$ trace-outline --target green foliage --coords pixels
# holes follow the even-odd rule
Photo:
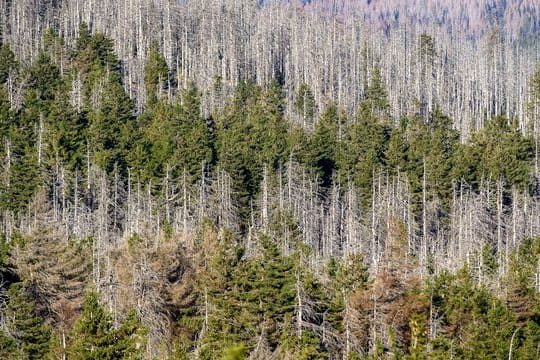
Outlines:
[[[0,194],[0,201],[3,208],[13,211],[16,213],[23,211],[28,203],[34,195],[41,181],[39,168],[37,164],[37,155],[34,148],[25,147],[21,148],[12,148],[12,155],[19,160],[12,163],[8,175],[9,179],[9,183],[0,185],[3,191]]]
[[[331,102],[324,110],[315,128],[310,140],[310,153],[309,158],[310,164],[322,181],[322,185],[328,187],[331,183],[333,174],[337,169],[337,163],[339,144],[339,132],[342,120],[339,115],[337,106]]]
[[[364,289],[369,283],[369,274],[367,266],[364,263],[363,256],[360,254],[353,254],[336,264],[336,270],[332,270],[330,266],[330,274],[333,280],[334,285],[338,291],[348,294],[352,292]]]
[[[284,97],[283,90],[277,82],[271,83],[265,92],[251,81],[247,81],[240,83],[233,98],[227,107],[224,115],[217,120],[217,155],[219,168],[225,170],[233,178],[233,189],[236,195],[236,201],[240,207],[240,214],[243,219],[247,218],[250,204],[258,191],[265,166],[269,171],[276,170],[288,160],[288,126],[284,116]]]
[[[95,292],[91,291],[86,295],[81,316],[74,326],[74,330],[71,336],[71,341],[68,347],[68,355],[70,359],[104,359],[137,359],[141,358],[142,347],[144,344],[144,332],[136,315],[133,310],[119,327],[113,328],[112,316],[98,303],[98,296]]]
[[[540,324],[540,297],[536,290],[536,285],[534,277],[530,274],[536,274],[539,265],[540,247],[540,236],[533,238],[526,238],[520,247],[510,255],[510,265],[507,276],[507,304],[515,313],[520,323],[532,320]]]
[[[128,246],[131,250],[136,250],[142,244],[142,240],[138,233],[133,233],[130,237],[127,242]]]
[[[540,324],[536,321],[528,321],[523,325],[517,328],[513,331],[515,332],[514,339],[512,343],[512,359],[518,359],[522,360],[539,358],[540,354]]]
[[[312,353],[317,353],[318,343],[313,337],[308,341],[309,335],[297,342],[294,328],[291,323],[294,314],[297,295],[298,268],[292,258],[281,255],[276,245],[269,238],[263,237],[260,240],[260,256],[244,259],[240,258],[238,252],[218,250],[214,261],[221,271],[215,273],[214,277],[208,285],[215,284],[208,290],[208,301],[212,304],[214,309],[210,314],[210,323],[203,339],[206,357],[210,358],[224,348],[242,342],[250,352],[262,341],[271,351],[280,345],[292,352],[299,351],[306,354],[308,347],[314,347]],[[307,294],[315,295],[317,291],[315,282],[305,275],[301,278]],[[282,324],[289,324],[284,330]]]
[[[30,70],[30,75],[31,79],[29,84],[32,90],[36,92],[37,96],[42,100],[49,100],[53,99],[57,87],[60,83],[60,70],[54,63],[50,56],[44,52],[40,52],[36,60]]]
[[[477,187],[483,177],[495,180],[502,179],[509,187],[516,186],[523,190],[527,190],[531,182],[530,171],[529,171],[533,152],[531,139],[521,135],[519,130],[515,125],[511,125],[505,117],[497,117],[488,122],[485,128],[473,134],[470,144],[464,147],[460,163],[456,166],[455,175],[466,179],[469,184]]]
[[[459,133],[453,129],[451,119],[442,113],[438,107],[431,115],[427,123],[422,122],[420,118],[411,119],[407,127],[406,135],[409,140],[406,153],[407,159],[405,166],[412,186],[412,190],[419,198],[423,191],[424,175],[426,184],[428,196],[436,196],[444,200],[448,207],[453,188],[452,183],[454,178],[452,172],[456,159],[455,155],[459,142]]]
[[[408,155],[409,143],[407,137],[408,118],[402,119],[399,127],[392,129],[391,133],[390,133],[387,146],[384,157],[386,161],[386,167],[389,172],[393,174],[397,174],[400,171],[407,169]]]
[[[311,90],[307,84],[303,83],[300,86],[296,95],[296,99],[294,104],[296,111],[302,118],[303,122],[307,125],[312,123],[314,119],[316,108],[316,104],[313,92]]]
[[[411,334],[411,337],[409,349],[409,353],[406,359],[426,359],[426,352],[427,348],[426,346],[428,341],[427,334],[427,330],[428,322],[426,316],[423,314],[415,314],[411,316],[409,322],[409,326]]]
[[[87,120],[83,114],[79,114],[69,102],[67,97],[63,96],[67,91],[67,84],[63,84],[60,89],[59,93],[51,104],[49,113],[47,119],[47,125],[50,130],[48,133],[48,139],[51,149],[49,156],[54,159],[50,159],[52,165],[58,159],[67,169],[72,170],[80,169],[84,168],[87,147],[86,138]]]
[[[7,242],[4,234],[0,234],[0,272],[4,272],[4,271],[9,265],[9,259],[10,243]]]
[[[183,165],[193,179],[200,179],[203,167],[209,167],[213,162],[213,146],[208,128],[201,111],[200,93],[192,82],[183,95],[182,105],[179,111],[180,116],[179,131],[175,140],[176,152],[174,155],[174,163]]]
[[[236,193],[236,198],[241,208],[249,206],[252,196],[256,193],[261,171],[260,165],[257,161],[253,161],[255,157],[250,145],[253,141],[250,138],[253,125],[249,123],[248,119],[245,115],[248,102],[253,101],[252,96],[261,90],[251,82],[244,82],[239,85],[226,113],[218,120],[217,125],[218,132],[217,141],[217,153],[219,161],[219,167],[232,176],[234,182],[232,187]],[[248,214],[242,214],[244,217]]]
[[[279,327],[287,314],[291,314],[294,308],[295,296],[295,277],[293,265],[289,258],[282,257],[275,245],[268,239],[261,239],[262,253],[260,258],[249,259],[238,266],[233,284],[234,294],[239,297],[241,305],[239,309],[241,316],[250,323],[246,328],[255,333],[262,331],[271,347],[275,347],[279,339]]]
[[[0,358],[9,360],[18,358],[22,355],[17,351],[17,344],[15,339],[7,334],[4,330],[0,330]]]
[[[384,166],[386,149],[388,144],[389,139],[390,129],[386,122],[385,118],[378,118],[375,114],[374,108],[380,109],[376,101],[369,100],[361,103],[357,114],[356,121],[347,128],[347,136],[341,147],[341,163],[339,164],[341,181],[346,183],[351,179],[359,190],[366,195],[371,193],[372,180],[373,172]],[[364,200],[369,201],[367,195]]]
[[[128,153],[128,159],[133,168],[142,174],[142,181],[152,179],[159,183],[163,177],[177,178],[188,174],[188,180],[194,182],[202,178],[203,167],[205,172],[214,164],[214,147],[209,128],[201,112],[200,93],[192,82],[183,93],[182,103],[170,104],[162,100],[155,102],[139,120],[144,124],[141,139],[136,139],[135,152]]]
[[[107,82],[112,78],[119,82],[121,68],[120,63],[114,51],[113,41],[101,33],[91,34],[86,23],[82,23],[79,30],[79,36],[76,42],[74,52],[74,65],[76,71],[81,77],[83,84],[83,89],[84,103],[87,111],[91,111],[95,104],[94,99],[99,92],[103,82]]]
[[[243,345],[234,345],[229,347],[225,349],[224,353],[225,353],[223,360],[242,360],[247,358],[246,349],[245,345],[241,344]]]
[[[18,68],[18,63],[12,50],[9,44],[2,44],[0,48],[0,84],[4,84],[7,80],[10,74]]]
[[[179,109],[170,105],[163,101],[159,101],[149,110],[143,115],[139,119],[145,126],[142,131],[142,135],[135,147],[135,151],[128,155],[128,159],[132,169],[134,169],[136,174],[140,174],[144,183],[150,179],[162,177],[165,173],[168,166],[172,166],[172,158],[175,147],[175,142],[174,135],[180,132],[178,119]]]
[[[89,127],[88,131],[90,148],[93,154],[95,163],[111,173],[117,167],[123,171],[126,169],[126,156],[130,148],[134,125],[133,104],[118,78],[114,75],[110,75],[105,85],[98,107],[89,114]]]
[[[430,286],[434,313],[443,316],[440,318],[442,327],[438,337],[431,342],[433,348],[431,352],[437,358],[459,357],[470,358],[507,358],[510,348],[510,342],[513,336],[515,337],[512,350],[515,354],[524,354],[531,349],[531,344],[538,339],[538,334],[533,332],[539,324],[530,320],[523,324],[519,322],[520,314],[511,302],[507,305],[479,285],[474,285],[471,280],[469,271],[465,268],[456,275],[443,274],[435,278]],[[529,356],[534,352],[529,352]]]
[[[15,283],[10,286],[7,292],[9,300],[8,304],[5,310],[5,316],[10,336],[2,335],[2,351],[14,350],[17,357],[40,360],[45,358],[49,352],[50,345],[51,331],[50,327],[44,324],[44,320],[38,314],[34,300],[31,295],[32,290],[30,286],[19,283]]]
[[[370,115],[385,120],[389,119],[390,113],[390,104],[388,98],[388,94],[381,75],[380,67],[376,66],[373,72],[371,80],[366,90],[366,99],[361,106],[365,116],[369,114]]]
[[[283,164],[288,160],[287,143],[288,124],[284,116],[285,102],[285,95],[284,91],[277,81],[273,80],[269,85],[267,90],[261,94],[250,115],[255,126],[255,131],[254,136],[259,139],[260,145],[260,163],[264,165],[269,165],[271,169],[277,170],[279,166]]]
[[[295,336],[283,337],[281,344],[284,350],[283,358],[292,358],[300,360],[318,360],[327,359],[328,355],[326,352],[321,350],[320,339],[312,332],[306,329],[300,337]]]
[[[169,73],[169,69],[164,57],[163,56],[160,51],[157,43],[153,42],[150,47],[145,68],[145,78],[144,76],[145,87],[147,94],[147,105],[151,107],[156,103],[162,91],[165,90],[168,84]]]

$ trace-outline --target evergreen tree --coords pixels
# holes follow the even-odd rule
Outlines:
[[[179,118],[178,131],[175,138],[176,149],[174,159],[195,179],[200,179],[203,166],[209,167],[213,162],[213,145],[211,141],[210,133],[201,111],[200,94],[194,83],[192,82],[183,95],[182,105],[179,110],[180,117]]]
[[[102,34],[98,32],[92,36],[86,23],[82,23],[79,30],[79,36],[76,41],[74,53],[74,65],[76,72],[81,78],[83,87],[82,91],[84,100],[85,112],[91,112],[99,103],[101,93],[104,85],[106,88],[112,77],[118,82],[121,75],[121,64],[114,51],[113,41]]]
[[[526,238],[518,249],[513,252],[510,256],[510,264],[506,282],[507,291],[506,302],[515,314],[519,323],[522,324],[530,320],[540,324],[540,297],[536,290],[536,285],[533,274],[536,274],[539,265],[540,247],[540,238]]]
[[[354,299],[368,289],[370,285],[368,268],[364,265],[362,254],[354,254],[340,261],[332,258],[327,266],[328,278],[327,290],[329,294],[328,305],[326,312],[326,321],[330,324],[330,328],[340,336],[342,346],[335,349],[330,348],[329,351],[340,354],[344,357],[353,358],[354,354],[359,352],[361,344],[364,340],[357,337],[358,329],[363,326],[358,321],[359,317],[354,308]]]
[[[433,352],[439,356],[458,356],[467,358],[476,357],[483,358],[487,357],[504,358],[508,355],[509,343],[515,323],[515,319],[501,301],[493,296],[484,288],[475,285],[471,280],[470,273],[466,267],[456,275],[443,274],[435,278],[431,284],[430,292],[432,297],[432,310],[436,316],[441,316],[440,319],[442,328],[437,338],[433,342]]]
[[[134,129],[134,125],[133,103],[126,93],[117,75],[111,74],[108,79],[99,102],[99,107],[89,114],[89,142],[95,163],[111,173],[116,166],[124,173],[126,169],[126,156],[133,144]]]
[[[383,122],[389,118],[390,106],[388,98],[388,94],[381,75],[380,66],[375,66],[371,80],[366,90],[366,99],[363,106],[364,117],[366,112],[369,112],[371,116],[383,119]]]
[[[442,113],[438,106],[430,117],[428,125],[429,137],[425,156],[426,176],[429,182],[431,191],[443,199],[449,199],[452,191],[452,169],[454,165],[456,148],[459,142],[459,133],[452,128],[452,122],[450,118]]]
[[[61,81],[59,68],[54,63],[50,56],[44,52],[40,52],[36,60],[30,69],[31,82],[29,84],[32,90],[36,92],[36,97],[43,101],[53,100],[57,87]]]
[[[415,196],[416,204],[420,203],[425,190],[428,200],[434,197],[443,200],[443,204],[448,207],[454,177],[453,170],[459,143],[459,133],[452,128],[451,120],[441,112],[437,107],[434,112],[430,115],[427,123],[422,121],[418,116],[409,119],[406,134],[408,141],[405,166]]]
[[[90,291],[86,297],[81,316],[76,322],[71,338],[72,339],[68,349],[68,355],[70,359],[94,359],[98,360],[113,359],[138,359],[143,345],[142,329],[138,320],[134,312],[131,312],[123,323],[117,329],[113,328],[112,319],[111,315],[99,304],[97,293]]]
[[[136,172],[142,175],[141,181],[146,182],[152,178],[160,179],[164,176],[168,166],[172,168],[175,166],[180,167],[182,162],[173,157],[176,147],[175,137],[181,132],[180,128],[181,120],[179,119],[181,110],[178,105],[171,105],[163,101],[157,101],[147,112],[139,117],[138,122],[143,126],[141,138],[136,143],[136,152],[128,154],[128,158],[131,166]]]
[[[51,335],[51,330],[44,322],[37,312],[34,300],[31,296],[31,287],[21,283],[16,283],[11,285],[7,293],[9,300],[5,313],[8,324],[8,329],[13,340],[6,339],[8,348],[16,347],[17,357],[40,360],[46,358],[49,352]]]
[[[18,63],[15,56],[9,44],[2,44],[0,48],[0,84],[4,84],[12,72],[17,70],[18,66]]]
[[[404,117],[397,128],[393,128],[389,136],[387,147],[384,157],[386,162],[386,168],[390,174],[396,175],[400,171],[405,171],[407,168],[408,155],[409,144],[407,138],[407,133],[408,119]]]
[[[58,158],[65,167],[70,170],[83,169],[85,161],[87,146],[86,140],[87,128],[87,120],[83,114],[77,112],[69,102],[67,96],[67,87],[64,83],[59,89],[57,94],[50,107],[50,111],[47,118],[47,126],[49,130],[47,134],[47,140],[50,144],[51,150],[49,154],[52,163]]]
[[[260,160],[259,141],[254,130],[255,125],[248,115],[248,110],[258,99],[262,90],[252,81],[244,81],[238,85],[234,96],[226,108],[225,113],[220,115],[217,122],[217,150],[218,166],[231,176],[233,183],[233,190],[235,194],[235,201],[238,205],[240,218],[245,222],[248,218],[250,205],[258,190],[259,184],[262,179],[263,165]]]
[[[230,232],[225,231],[217,243],[212,243],[201,247],[214,249],[213,256],[207,258],[203,259],[204,269],[201,276],[200,291],[203,295],[200,299],[200,305],[203,310],[204,317],[202,321],[202,328],[200,336],[200,349],[199,358],[204,359],[212,359],[223,355],[223,350],[232,346],[238,346],[242,339],[238,333],[238,319],[237,304],[233,294],[233,281],[235,269],[240,262],[243,255],[243,249],[236,244]],[[205,233],[207,241],[215,237]]]
[[[503,179],[508,186],[517,186],[522,189],[527,189],[531,181],[530,173],[529,169],[533,152],[531,139],[523,137],[520,133],[519,129],[514,125],[509,124],[508,120],[503,117],[496,117],[489,122],[483,130],[476,134],[473,133],[472,146],[478,147],[481,155],[478,167],[479,175],[488,177],[495,180]]]
[[[260,145],[260,160],[263,165],[268,165],[272,169],[276,170],[287,161],[288,157],[287,150],[287,145],[288,125],[284,116],[285,106],[285,94],[282,88],[276,80],[272,80],[266,92],[262,93],[255,106],[252,120],[255,125],[255,132],[254,136],[259,139]]]
[[[162,91],[167,89],[169,77],[169,69],[164,57],[159,50],[158,44],[154,41],[151,45],[149,50],[145,68],[145,75],[144,79],[147,96],[147,106],[152,107],[157,101],[161,95]]]
[[[290,258],[284,257],[280,254],[276,246],[268,238],[262,237],[261,242],[261,256],[241,260],[242,253],[231,251],[219,251],[216,259],[220,259],[220,275],[216,274],[214,278],[210,284],[215,284],[213,288],[208,288],[208,300],[215,308],[209,318],[208,329],[204,336],[204,351],[201,358],[214,358],[222,353],[222,349],[242,342],[251,352],[262,343],[270,351],[274,351],[282,339],[281,325],[292,318],[296,299],[294,266]]]
[[[8,360],[14,359],[13,360],[17,359],[21,357],[21,355],[17,349],[17,345],[15,339],[10,336],[4,331],[0,329],[0,358]]]
[[[341,147],[341,182],[346,183],[352,179],[361,192],[366,195],[371,193],[372,180],[373,172],[385,165],[385,154],[389,139],[390,129],[386,123],[384,118],[377,118],[371,109],[372,104],[368,102],[363,102],[360,106],[355,122],[347,128],[347,137]],[[365,196],[365,201],[369,202],[368,196]]]
[[[321,179],[323,186],[327,187],[331,183],[333,174],[337,169],[337,162],[339,143],[339,132],[341,120],[336,105],[331,102],[323,112],[317,124],[310,140],[310,164],[317,174]]]
[[[9,152],[9,170],[5,175],[5,181],[1,184],[0,201],[4,209],[8,209],[17,213],[23,210],[31,199],[42,180],[41,176],[42,174],[40,166],[38,164],[38,148],[37,148],[39,137],[37,127],[36,118],[39,119],[39,111],[35,105],[28,108],[23,111],[15,111],[9,110],[4,114],[6,131],[4,141],[7,145],[6,154]]]
[[[296,99],[294,104],[297,113],[301,116],[305,128],[307,125],[311,126],[313,122],[315,116],[316,108],[316,104],[315,99],[313,93],[307,84],[303,83],[300,86],[296,95]]]

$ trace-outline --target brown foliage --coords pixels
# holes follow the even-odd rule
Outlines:
[[[429,301],[420,292],[422,281],[421,277],[416,270],[413,262],[407,259],[405,247],[406,243],[406,236],[402,224],[397,221],[392,221],[389,226],[384,263],[380,267],[374,278],[372,285],[369,289],[351,294],[350,300],[351,307],[358,315],[357,327],[353,330],[358,338],[370,339],[370,344],[365,342],[364,346],[373,346],[376,340],[381,340],[386,347],[391,348],[393,344],[405,350],[410,346],[411,336],[410,321],[413,316],[427,313],[429,306]]]

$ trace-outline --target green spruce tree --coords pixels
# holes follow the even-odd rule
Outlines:
[[[16,283],[11,285],[7,293],[9,300],[5,313],[11,340],[4,338],[4,344],[11,348],[15,347],[17,355],[13,358],[35,359],[39,360],[47,358],[50,348],[51,330],[37,312],[35,302],[31,295],[31,286],[20,283]]]

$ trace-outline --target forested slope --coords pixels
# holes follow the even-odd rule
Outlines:
[[[130,42],[110,26],[109,35],[99,32],[108,17],[59,17],[53,19],[75,22],[46,29],[50,7],[44,6],[39,18],[20,16],[27,21],[38,21],[44,28],[20,25],[37,33],[20,43],[13,16],[0,49],[0,275],[0,357],[10,359],[134,359],[138,358],[219,359],[373,359],[384,358],[427,359],[538,358],[540,333],[540,190],[538,126],[540,119],[540,69],[528,52],[499,33],[478,42],[469,65],[447,72],[451,59],[439,57],[450,49],[447,35],[411,32],[399,41],[374,32],[371,40],[342,40],[360,48],[357,67],[343,64],[344,75],[333,71],[340,61],[323,55],[335,46],[342,51],[338,34],[302,33],[331,45],[305,45],[316,61],[284,71],[290,47],[266,32],[252,53],[242,53],[246,43],[225,38],[212,44],[230,44],[211,67],[205,48],[179,42],[169,49],[165,35],[153,42],[150,35],[133,35],[142,42],[131,59],[122,49]],[[355,31],[334,19],[272,4],[249,13],[240,3],[220,5],[237,9],[234,27],[276,21],[276,32],[291,10],[311,25],[327,20],[343,31]],[[227,32],[212,32],[203,26],[178,33],[208,41]],[[183,15],[226,27],[227,21],[192,11]],[[397,45],[415,48],[402,56],[380,56]],[[481,41],[496,43],[498,61],[482,51]],[[186,50],[179,63],[171,62],[171,55],[184,45]],[[406,68],[415,76],[396,86]],[[475,72],[485,77],[485,88],[475,85]],[[240,57],[245,59],[241,66],[222,65]],[[13,12],[22,2],[3,2]],[[466,59],[458,47],[454,59]],[[222,78],[212,71],[222,68]],[[107,7],[113,19],[118,13]],[[165,27],[154,34],[167,34]]]
[[[184,87],[193,80],[203,93],[202,101],[205,115],[214,104],[214,99],[205,95],[218,85],[228,97],[243,79],[252,78],[261,86],[275,78],[285,86],[289,104],[302,84],[307,83],[312,90],[318,109],[323,108],[327,100],[334,100],[351,112],[355,112],[375,67],[379,66],[389,93],[390,111],[395,122],[403,115],[416,111],[420,105],[425,113],[433,111],[437,103],[450,118],[465,137],[471,129],[482,128],[485,120],[498,115],[517,118],[519,128],[526,128],[527,81],[539,60],[535,26],[540,18],[538,5],[524,1],[434,1],[425,6],[410,7],[410,15],[419,14],[418,18],[383,27],[383,32],[372,22],[391,18],[389,1],[314,1],[304,5],[294,1],[269,1],[263,6],[253,0],[219,1],[204,0],[190,1],[164,0],[85,1],[77,0],[49,1],[23,0],[1,0],[0,5],[0,33],[20,58],[32,61],[38,56],[46,28],[54,28],[69,46],[74,44],[81,23],[87,23],[91,30],[104,33],[115,41],[114,49],[122,63],[123,81],[138,110],[143,108],[147,96],[144,84],[144,67],[151,43],[156,41],[169,67],[175,74],[174,81]],[[523,31],[531,36],[530,41],[517,41],[513,32],[523,28],[512,24],[526,21],[531,18],[533,26]],[[502,21],[488,21],[492,13],[508,14],[514,20]],[[435,15],[448,13],[448,26],[443,26]],[[404,1],[396,1],[395,9],[403,9]],[[295,115],[287,109],[289,118]]]

